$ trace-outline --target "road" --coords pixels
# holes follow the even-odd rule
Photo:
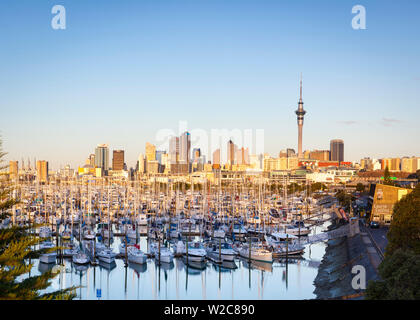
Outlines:
[[[385,249],[388,243],[388,240],[386,236],[388,231],[389,231],[389,227],[381,227],[377,229],[368,228],[374,240],[382,252],[383,253],[385,253]]]

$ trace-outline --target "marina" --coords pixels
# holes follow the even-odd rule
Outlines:
[[[183,192],[179,191],[154,193],[127,186],[105,185],[97,186],[48,186],[28,184],[22,185],[17,196],[25,200],[13,208],[13,216],[2,227],[15,224],[28,226],[31,233],[43,239],[38,248],[59,248],[34,260],[33,272],[41,273],[52,269],[61,271],[46,292],[76,286],[77,299],[198,299],[315,299],[313,282],[317,274],[317,269],[325,251],[324,240],[310,241],[324,232],[334,216],[331,197],[323,195],[331,200],[320,204],[305,192],[288,198],[286,194],[279,196],[257,191],[245,193],[216,190],[211,193],[196,191]]]

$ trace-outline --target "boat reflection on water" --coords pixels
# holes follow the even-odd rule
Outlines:
[[[249,263],[248,259],[247,259],[240,257],[239,260],[241,261],[243,266],[248,269],[255,269],[272,273],[273,271],[273,264],[271,263],[259,261],[251,260],[251,263]]]
[[[104,269],[108,271],[111,271],[116,268],[116,263],[114,260],[112,263],[108,263],[101,261],[99,261],[99,265],[100,269]]]
[[[48,264],[40,262],[38,263],[38,267],[39,273],[40,271],[42,275],[43,274],[47,272],[52,270],[56,265],[55,263],[50,263]]]
[[[144,273],[147,271],[147,263],[142,264],[138,264],[129,262],[128,265],[128,267],[134,270],[137,274]]]
[[[186,270],[187,270],[188,274],[194,275],[198,275],[199,274],[206,269],[207,265],[207,263],[206,261],[200,262],[202,261],[188,261],[188,263],[187,264],[186,258],[181,258],[180,261],[183,265]]]
[[[163,262],[160,263],[160,268],[165,271],[168,271],[174,269],[175,266],[173,260],[171,263],[167,263]],[[159,267],[159,264],[156,262],[155,262],[157,267]]]
[[[230,272],[238,268],[238,267],[234,261],[223,261],[223,263],[222,264],[212,263],[213,269],[217,271],[224,272]]]
[[[89,269],[89,265],[84,265],[76,264],[72,263],[72,267],[76,270],[76,273],[81,273],[81,274]]]

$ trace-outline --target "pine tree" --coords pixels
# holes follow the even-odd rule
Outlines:
[[[36,245],[41,242],[39,238],[31,235],[29,232],[29,227],[13,226],[0,229],[0,300],[22,300],[55,299],[71,299],[75,297],[74,292],[74,287],[63,290],[42,294],[38,291],[46,289],[50,286],[52,280],[58,273],[50,271],[38,276],[28,276],[33,264],[28,262],[39,257],[41,253],[51,252],[57,248],[45,250],[33,250],[32,248]],[[6,167],[3,159],[6,154],[2,150],[2,142],[0,138],[0,220],[4,220],[11,215],[10,210],[18,201],[11,198],[11,193],[12,189],[7,179]]]

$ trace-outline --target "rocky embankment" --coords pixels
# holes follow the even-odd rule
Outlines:
[[[352,237],[347,236],[327,241],[327,246],[326,251],[319,267],[317,276],[314,281],[316,289],[314,291],[318,299],[340,299],[343,297],[360,293],[362,290],[356,290],[352,288],[352,280],[355,274],[350,273],[354,265],[362,265],[366,271],[366,283],[370,280],[374,280],[378,278],[377,273],[370,260],[367,250],[366,244],[363,242],[361,234],[357,234]],[[328,232],[343,225],[339,223],[334,222],[330,226]]]

